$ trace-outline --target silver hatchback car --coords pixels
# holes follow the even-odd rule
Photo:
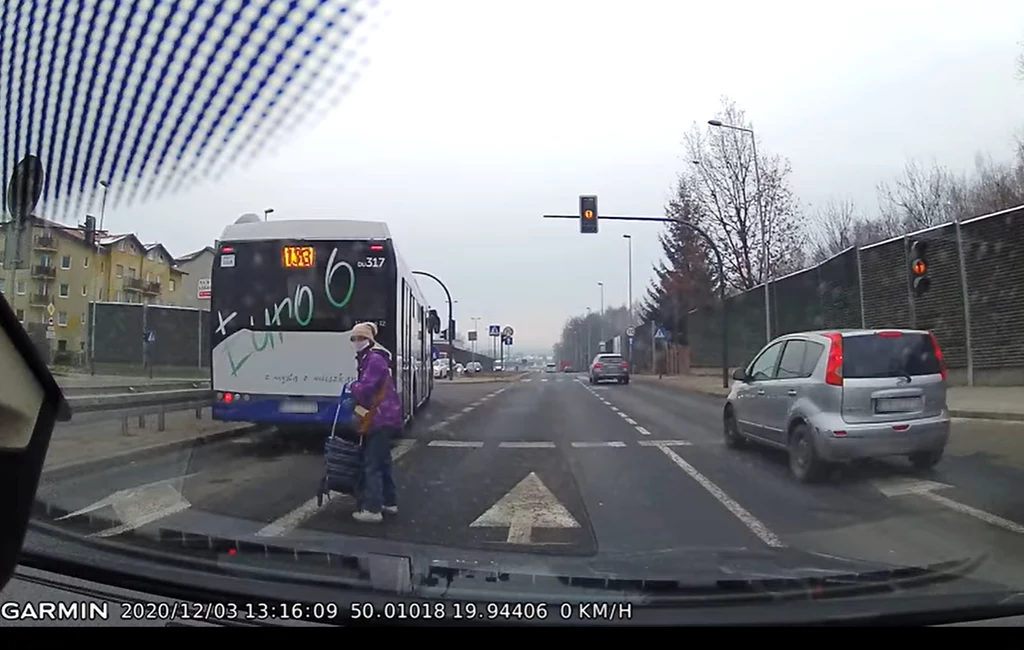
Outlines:
[[[933,334],[919,330],[834,330],[788,334],[769,342],[746,368],[737,369],[724,409],[724,434],[727,447],[739,447],[748,440],[788,450],[790,471],[796,479],[806,483],[820,479],[834,463],[889,456],[906,456],[916,468],[929,469],[940,461],[949,437],[950,419],[946,403],[947,377],[941,350]]]

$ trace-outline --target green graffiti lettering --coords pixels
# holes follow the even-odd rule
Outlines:
[[[314,310],[314,300],[312,291],[308,286],[300,285],[296,290],[294,304],[294,318],[300,326],[305,327],[312,321]],[[302,306],[304,297],[309,300],[305,318],[299,315]]]
[[[342,261],[335,263],[335,259],[337,255],[336,247],[332,252],[329,259],[325,279],[325,293],[328,300],[331,305],[336,308],[342,308],[346,306],[353,295],[355,282],[355,274],[351,265],[346,262]],[[349,279],[349,286],[344,298],[340,302],[336,301],[331,290],[331,286],[334,275],[341,267],[347,268]]]
[[[230,345],[227,345],[226,353],[231,369],[231,375],[236,376],[241,368],[254,353],[252,350],[246,354],[236,363],[231,352]]]
[[[269,346],[272,350],[274,347],[273,338],[273,334],[269,332],[262,333],[263,335],[263,341],[260,345],[257,341],[257,333],[251,331],[252,346],[255,352],[261,352]]]

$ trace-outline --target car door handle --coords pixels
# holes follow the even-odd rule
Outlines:
[[[795,396],[797,395],[797,391],[795,390],[788,390],[787,393],[788,396]]]

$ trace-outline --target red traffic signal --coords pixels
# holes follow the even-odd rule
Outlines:
[[[912,290],[915,297],[920,297],[927,293],[930,288],[930,280],[927,274],[929,267],[927,260],[927,243],[922,240],[915,240],[910,247],[910,278]]]

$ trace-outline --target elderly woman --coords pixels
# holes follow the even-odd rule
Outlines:
[[[358,506],[352,517],[360,522],[377,523],[383,521],[383,513],[392,515],[397,514],[396,486],[392,474],[391,441],[399,433],[403,423],[402,405],[390,372],[391,353],[376,342],[377,328],[373,323],[365,322],[354,325],[350,338],[356,353],[358,379],[350,385],[349,389],[356,404],[368,411],[365,417],[368,421],[361,431],[363,438],[363,480],[356,496]]]

